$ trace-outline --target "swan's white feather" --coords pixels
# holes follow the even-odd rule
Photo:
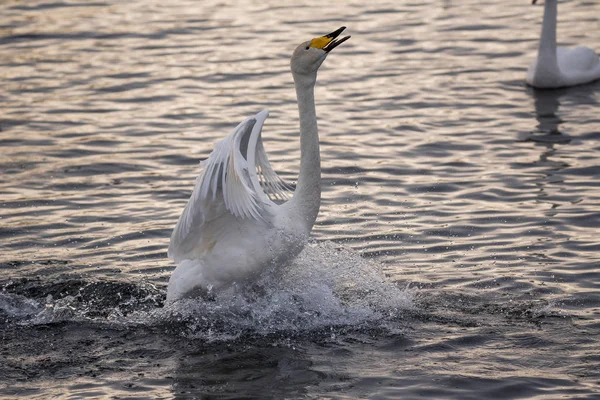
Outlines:
[[[592,49],[582,46],[574,48],[557,47],[556,52],[556,63],[558,70],[553,73],[549,73],[548,69],[543,67],[539,70],[537,57],[532,63],[526,75],[526,82],[532,86],[542,88],[556,88],[572,86],[588,83],[600,79],[600,58]]]
[[[176,225],[172,234],[168,254],[175,262],[199,256],[205,252],[200,249],[211,250],[215,239],[214,231],[208,239],[205,226],[209,221],[213,227],[217,220],[236,218],[258,221],[265,219],[270,210],[269,200],[264,191],[278,199],[287,199],[287,186],[273,170],[265,152],[261,137],[262,127],[269,111],[264,110],[255,116],[245,119],[225,138],[215,144],[213,151],[207,159],[201,163],[201,171],[189,200]]]
[[[566,73],[593,73],[596,69],[599,77],[600,77],[600,63],[598,54],[588,47],[582,46],[573,48],[557,47],[557,59],[560,70]]]

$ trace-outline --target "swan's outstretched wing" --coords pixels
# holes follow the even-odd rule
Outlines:
[[[288,200],[288,193],[291,189],[276,173],[273,169],[269,161],[263,145],[261,136],[263,123],[268,116],[268,111],[264,110],[255,116],[256,122],[245,147],[243,141],[241,150],[242,154],[247,154],[247,160],[250,165],[255,165],[256,169],[250,170],[250,176],[256,192],[265,202],[270,203],[269,199]]]
[[[235,219],[252,219],[258,221],[263,220],[269,212],[270,200],[264,190],[271,196],[282,199],[287,198],[286,191],[287,187],[271,167],[262,144],[261,130],[269,111],[265,110],[243,121],[225,138],[216,144],[208,159],[201,163],[202,169],[187,205],[182,213],[172,234],[168,254],[175,262],[185,259],[200,257],[204,253],[210,251],[218,238],[217,232],[207,232],[217,228],[219,219],[227,220],[227,224],[235,223]]]

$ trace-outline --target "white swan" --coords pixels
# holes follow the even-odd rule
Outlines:
[[[600,61],[598,55],[590,48],[581,46],[570,49],[556,46],[557,0],[545,0],[545,5],[542,29],[537,58],[533,61],[526,75],[526,82],[530,85],[537,88],[555,88],[578,85],[591,82],[600,78]],[[534,5],[536,0],[531,1]]]
[[[320,203],[321,187],[319,142],[314,97],[314,89],[318,69],[331,50],[350,38],[336,39],[346,27],[342,27],[332,33],[301,44],[294,52],[291,59],[291,68],[296,90],[299,111],[301,159],[297,185],[293,198],[279,205],[269,198],[287,199],[285,185],[271,167],[261,140],[262,126],[268,114],[266,110],[241,122],[226,138],[216,144],[212,153],[202,164],[202,169],[190,198],[172,233],[168,254],[178,265],[170,277],[167,292],[167,302],[229,287],[235,283],[242,283],[266,267],[283,263],[295,257],[303,248],[318,214]]]

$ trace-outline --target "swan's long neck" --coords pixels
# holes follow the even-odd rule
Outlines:
[[[295,209],[307,223],[310,230],[316,219],[320,207],[321,191],[321,172],[319,142],[314,95],[314,88],[316,80],[316,73],[312,76],[293,74],[295,83],[298,104],[300,125],[300,145],[301,153],[300,168],[297,186],[293,198]]]
[[[557,57],[556,31],[557,21],[557,0],[545,0],[544,14],[541,35],[538,52],[538,57],[537,70],[541,72],[560,75],[560,71],[558,66]]]

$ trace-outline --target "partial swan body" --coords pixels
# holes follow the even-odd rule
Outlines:
[[[293,197],[287,201],[287,187],[271,167],[262,143],[261,132],[269,111],[263,111],[243,121],[224,139],[216,144],[212,153],[201,165],[201,172],[189,200],[172,233],[168,254],[177,265],[170,278],[167,291],[167,302],[227,288],[235,284],[242,284],[268,267],[284,264],[299,254],[306,243],[320,207],[321,189],[321,176],[319,142],[314,96],[314,89],[318,69],[331,50],[347,40],[349,36],[338,39],[345,26],[331,33],[301,44],[292,55],[291,68],[296,90],[299,111],[301,160],[297,185]],[[272,200],[286,201],[278,204]]]
[[[556,88],[579,85],[591,82],[600,78],[600,60],[598,54],[589,48],[581,46],[570,49],[562,47],[557,47],[556,40],[557,10],[557,0],[545,0],[544,16],[537,58],[533,61],[526,75],[526,82],[530,85],[537,88]],[[537,0],[533,0],[534,5]]]

